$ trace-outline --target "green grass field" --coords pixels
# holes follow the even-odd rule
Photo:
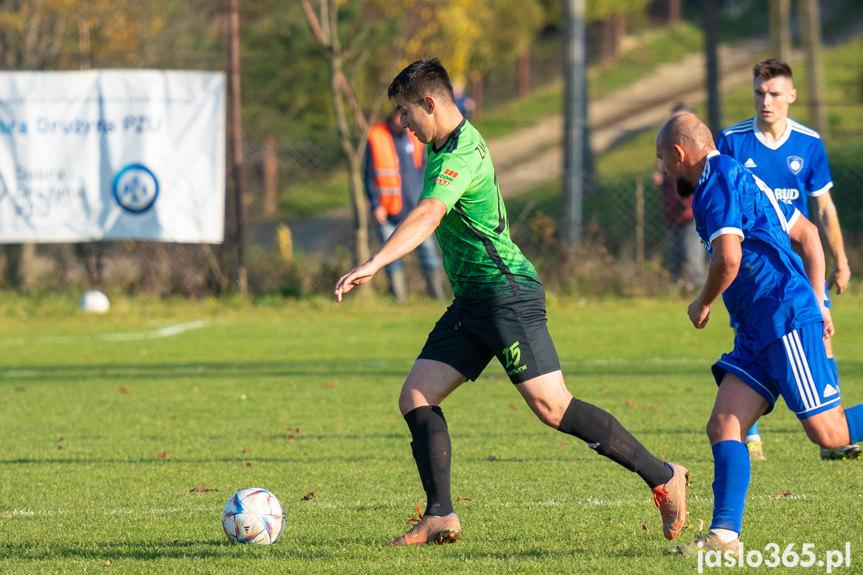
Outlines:
[[[533,416],[494,362],[477,382],[466,384],[443,404],[454,444],[453,493],[465,533],[457,545],[391,549],[385,543],[404,532],[415,501],[424,501],[396,400],[403,379],[442,307],[423,301],[404,307],[379,302],[373,306],[353,293],[340,305],[323,300],[244,307],[209,302],[180,304],[118,301],[106,316],[83,316],[62,299],[40,305],[0,304],[0,421],[4,422],[0,469],[0,573],[481,573],[696,573],[697,560],[660,555],[666,543],[649,491],[639,478],[594,453],[578,440],[546,428]],[[712,507],[712,459],[704,429],[715,389],[708,367],[732,342],[724,311],[720,304],[706,330],[697,331],[687,322],[685,301],[566,302],[550,300],[550,325],[572,392],[612,412],[655,454],[686,465],[695,475],[690,494],[690,527],[680,538],[689,542],[701,519],[708,526]],[[863,573],[863,462],[822,462],[792,415],[781,405],[761,422],[768,461],[755,465],[742,538],[747,550],[810,543],[818,559],[850,542],[852,564],[834,573]],[[268,488],[283,500],[287,513],[286,534],[273,547],[231,546],[220,529],[221,508],[235,490],[252,486]],[[843,294],[834,305],[838,331],[835,342],[846,407],[863,401],[863,298]],[[825,573],[817,566],[796,572]]]

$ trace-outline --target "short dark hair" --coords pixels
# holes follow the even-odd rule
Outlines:
[[[753,69],[753,79],[759,78],[767,80],[777,77],[786,77],[793,80],[791,67],[785,61],[775,58],[771,58],[762,61],[756,64]]]
[[[398,95],[410,100],[419,100],[430,94],[450,102],[455,102],[452,84],[446,70],[438,58],[417,60],[400,72],[390,84],[387,92],[390,99]]]

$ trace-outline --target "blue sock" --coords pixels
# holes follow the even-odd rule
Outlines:
[[[727,440],[718,443],[712,447],[714,458],[714,472],[715,478],[713,484],[714,500],[713,519],[711,525],[711,529],[717,528],[728,529],[740,534],[745,503],[750,481],[751,469],[748,450],[745,444],[738,441]]]
[[[845,413],[849,430],[850,438],[850,444],[854,444],[863,439],[863,404],[858,404],[858,405],[845,409]]]
[[[747,431],[746,437],[759,435],[758,423],[756,420],[756,423],[752,425],[752,426],[748,432]]]

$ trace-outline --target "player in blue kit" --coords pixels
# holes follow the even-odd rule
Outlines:
[[[719,390],[706,428],[714,459],[714,509],[710,531],[691,543],[670,547],[665,552],[690,555],[702,550],[737,551],[752,466],[742,434],[763,415],[770,412],[780,396],[797,416],[811,441],[830,450],[863,438],[863,404],[843,410],[837,383],[822,340],[832,337],[834,330],[829,309],[823,305],[825,264],[818,229],[794,207],[777,199],[773,191],[740,163],[717,151],[709,128],[690,113],[671,118],[657,133],[656,152],[663,171],[675,182],[680,196],[692,195],[696,228],[711,257],[707,278],[699,295],[688,307],[689,318],[698,330],[707,325],[711,305],[722,295],[727,310],[738,326],[732,351],[724,354],[711,368]]]
[[[788,117],[789,108],[796,98],[791,69],[786,62],[776,59],[768,59],[756,64],[753,69],[756,116],[725,129],[717,136],[716,147],[722,153],[734,157],[773,189],[778,200],[794,205],[806,217],[813,220],[823,233],[836,266],[828,276],[825,291],[826,305],[830,308],[829,289],[835,285],[837,295],[845,290],[851,277],[836,210],[830,194],[833,184],[824,144],[818,133]],[[856,445],[849,445],[834,449],[821,449],[822,459],[857,459],[861,457],[861,448]],[[747,434],[746,440],[753,460],[764,459],[757,423]],[[830,365],[838,382],[838,375],[831,342],[826,339],[825,344]],[[814,208],[812,219],[809,215],[810,197]]]

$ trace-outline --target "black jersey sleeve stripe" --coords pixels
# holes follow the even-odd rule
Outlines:
[[[502,233],[506,227],[506,220],[503,214],[502,205],[502,198],[498,181],[497,177],[495,172],[494,178],[495,186],[497,190],[498,218],[498,224],[493,231],[497,234]]]

